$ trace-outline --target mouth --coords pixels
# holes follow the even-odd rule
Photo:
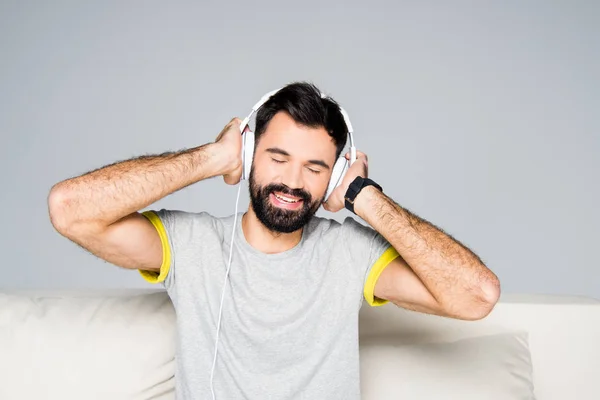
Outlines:
[[[270,200],[276,207],[294,210],[301,208],[303,205],[303,199],[281,193],[282,192],[271,192],[269,196]]]

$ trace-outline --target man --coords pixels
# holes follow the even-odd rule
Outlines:
[[[201,180],[221,176],[228,185],[238,184],[242,172],[240,120],[234,117],[213,142],[185,151],[138,158],[116,163],[55,185],[48,196],[51,221],[61,234],[103,259],[122,268],[137,269],[147,281],[164,284],[177,312],[178,333],[176,383],[178,399],[206,399],[211,397],[211,376],[222,292],[231,242],[234,238],[231,268],[223,308],[217,358],[212,383],[218,399],[359,399],[358,313],[364,298],[372,307],[389,302],[416,311],[467,320],[482,319],[492,310],[499,296],[499,282],[495,275],[467,248],[431,224],[400,207],[374,184],[366,185],[356,194],[347,194],[350,183],[367,177],[367,156],[360,151],[341,184],[323,205],[323,199],[335,161],[345,146],[347,129],[336,101],[321,97],[319,89],[308,83],[293,83],[281,89],[257,113],[255,154],[249,180],[251,203],[233,231],[234,216],[219,219],[206,212],[195,213],[172,210],[138,212],[165,196]],[[314,216],[320,206],[335,213],[345,207],[345,195],[353,197],[347,207],[372,227],[367,227],[348,217],[342,223]]]

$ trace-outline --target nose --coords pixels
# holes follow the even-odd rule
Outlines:
[[[295,163],[288,163],[288,167],[286,168],[285,173],[283,177],[283,183],[291,189],[304,189],[304,184],[302,174],[302,167],[294,164]]]

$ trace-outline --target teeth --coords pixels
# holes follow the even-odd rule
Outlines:
[[[276,197],[281,200],[290,203],[294,203],[298,201],[287,197],[275,194]]]

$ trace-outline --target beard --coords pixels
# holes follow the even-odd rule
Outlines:
[[[254,171],[252,168],[249,178],[249,184],[251,203],[253,209],[257,217],[265,227],[271,231],[281,233],[290,233],[298,230],[304,227],[310,220],[318,210],[324,198],[318,199],[312,202],[312,196],[308,192],[301,189],[292,189],[282,184],[271,183],[265,186],[261,186],[255,182]],[[270,193],[278,192],[298,198],[302,200],[302,207],[297,210],[290,210],[277,207],[270,201]]]

